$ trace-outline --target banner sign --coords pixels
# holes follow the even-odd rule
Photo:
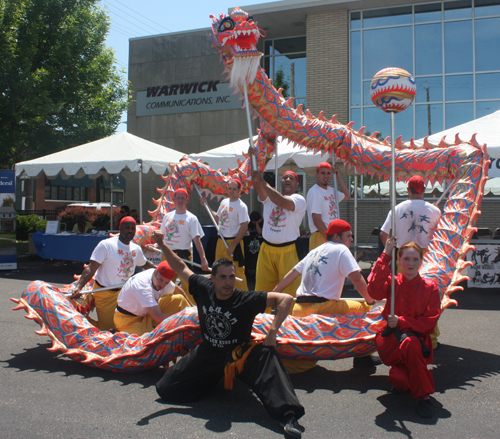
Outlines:
[[[469,276],[468,287],[477,288],[500,288],[500,240],[492,240],[491,243],[485,244],[475,244],[473,241],[471,244],[475,245],[476,249],[468,252],[466,260],[468,261],[472,261],[473,265],[468,267],[467,275]]]
[[[229,83],[221,83],[217,80],[215,81],[207,81],[149,87],[144,91],[138,91],[137,95],[136,116],[144,116],[211,111],[238,109],[242,109],[242,103],[239,99],[240,93],[233,94],[234,90],[229,88]]]
[[[17,252],[15,232],[15,170],[0,170],[0,270],[8,270],[17,269]]]

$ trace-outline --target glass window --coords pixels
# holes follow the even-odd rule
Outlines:
[[[443,122],[443,104],[431,104],[427,105],[415,105],[416,123],[415,138],[418,139],[428,136],[441,131],[444,129]]]
[[[458,22],[453,22],[445,23],[445,72],[449,73],[472,72],[473,68],[472,59],[473,61],[472,32],[472,21],[460,21]]]
[[[359,12],[352,12],[351,15],[350,28],[353,29],[360,29],[361,25],[361,13]]]
[[[55,200],[57,200],[57,186],[51,186],[51,188],[50,199]]]
[[[434,21],[441,21],[442,19],[441,7],[441,3],[437,3],[433,4],[415,5],[415,23]]]
[[[45,200],[51,199],[51,186],[46,184],[48,183],[46,181],[45,190]]]
[[[417,103],[426,102],[441,102],[443,99],[443,81],[442,76],[436,76],[434,77],[417,77],[416,80],[417,91],[415,99]]]
[[[473,83],[473,75],[456,75],[454,76],[446,76],[445,81],[445,95],[446,101],[473,100],[474,96]]]
[[[367,107],[363,109],[363,124],[366,128],[365,132],[368,131],[372,134],[375,132],[379,132],[383,138],[391,136],[391,115],[375,107]]]
[[[496,15],[500,15],[500,0],[475,0],[474,3],[475,9],[474,13],[475,17],[482,17]]]
[[[465,18],[468,18],[472,16],[471,0],[461,0],[459,1],[448,1],[444,2],[444,16],[445,20]]]
[[[272,73],[273,83],[277,89],[281,87],[285,89],[284,96],[288,97],[293,96],[306,96],[306,57],[290,59],[286,56],[274,57],[274,68]]]
[[[373,105],[373,101],[371,99],[370,93],[370,89],[371,81],[364,81],[363,84],[363,105],[369,105],[367,106]]]
[[[476,71],[500,70],[500,18],[493,18],[489,19],[475,20],[475,27]]]
[[[372,79],[375,74],[384,68],[391,67],[399,67],[413,73],[413,47],[412,28],[409,26],[404,27],[383,29],[365,31],[363,37],[363,79]]]
[[[72,187],[66,187],[66,195],[65,199],[68,200],[73,200],[73,194]]]
[[[492,73],[488,74],[476,74],[476,99],[493,99],[500,98],[500,73]]]
[[[498,101],[483,101],[477,102],[476,107],[476,118],[479,118],[485,116],[494,112],[500,110],[500,100]]]
[[[412,23],[412,10],[411,6],[407,6],[403,7],[391,8],[363,11],[363,28],[407,24]]]
[[[355,122],[354,126],[355,126],[357,130],[362,127],[361,118],[361,109],[359,108],[354,108],[356,109],[351,109],[350,121],[354,121]]]
[[[370,108],[364,108],[363,113],[364,114],[363,123],[366,127],[365,133],[367,130],[372,134],[377,131],[380,133],[383,138],[391,136],[391,115],[375,107]],[[400,135],[404,141],[410,140],[413,136],[413,105],[402,112],[395,114],[395,134],[396,140]]]
[[[58,195],[57,199],[60,200],[65,200],[66,192],[65,187],[61,186],[59,186],[58,189]]]
[[[446,129],[451,128],[470,121],[474,119],[474,105],[471,101],[466,103],[454,103],[446,104]]]
[[[437,24],[421,25],[415,27],[415,75],[425,75],[442,73],[442,23]]]
[[[351,45],[350,49],[351,63],[351,73],[350,71],[351,79],[350,83],[351,97],[351,105],[360,105],[361,101],[361,32],[351,32]]]

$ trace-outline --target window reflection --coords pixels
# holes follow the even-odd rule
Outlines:
[[[415,27],[415,75],[425,75],[442,73],[442,44],[436,44],[442,41],[442,23],[437,24],[421,25]]]
[[[443,81],[442,76],[437,76],[433,77],[417,77],[416,80],[417,91],[416,96],[416,102],[439,102],[443,100]]]
[[[482,17],[496,15],[500,15],[500,0],[475,0],[474,3],[475,8],[474,15],[477,17]]]
[[[493,18],[491,19],[483,19],[475,21],[475,33],[476,71],[500,70],[500,18]]]
[[[351,35],[351,78],[350,82],[351,98],[351,105],[361,105],[361,32],[352,32]]]
[[[472,100],[474,98],[473,83],[473,75],[457,75],[455,76],[446,76],[445,82],[446,84],[446,92],[445,97],[446,101],[468,100]]]
[[[365,31],[363,37],[363,79],[372,79],[375,74],[383,68],[392,67],[399,67],[413,73],[413,46],[412,29],[409,25],[404,27],[373,30]]]
[[[364,81],[363,84],[363,105],[373,105],[373,101],[371,99],[370,93],[370,89],[371,81]]]
[[[445,73],[472,72],[473,68],[472,59],[473,61],[472,32],[472,21],[460,21],[454,22],[445,23]]]
[[[476,75],[476,99],[489,99],[500,98],[500,73],[491,73],[489,74],[480,74]]]
[[[441,3],[436,3],[434,4],[415,5],[415,23],[427,22],[432,21],[441,21],[442,17],[441,12]]]
[[[411,6],[404,6],[406,7],[391,8],[363,11],[363,28],[372,27],[399,25],[412,23],[412,10]]]
[[[474,105],[471,101],[467,103],[454,103],[446,104],[446,124],[445,128],[451,128],[456,126],[467,122],[474,119]]]
[[[444,2],[444,16],[445,20],[465,18],[468,18],[472,16],[471,0],[461,0],[459,1],[450,1]]]
[[[500,101],[481,101],[476,103],[476,118],[479,118],[500,110]]]
[[[359,12],[352,12],[351,15],[350,28],[353,29],[360,29],[361,25],[361,13]]]
[[[441,131],[444,129],[443,122],[443,104],[430,104],[428,105],[416,105],[415,108],[416,119],[415,138],[419,139]]]
[[[361,120],[361,109],[359,108],[354,108],[356,109],[351,109],[350,120],[350,121],[354,121],[356,123],[354,125],[356,130],[360,130],[358,129],[361,128],[362,125]]]
[[[366,131],[368,131],[372,134],[377,131],[385,138],[391,135],[391,128],[390,123],[391,117],[389,113],[386,113],[376,107],[369,107],[363,109],[363,123],[366,127]],[[396,139],[400,136],[402,136],[403,141],[410,140],[413,136],[413,114],[414,108],[413,105],[402,112],[395,114],[395,135]]]

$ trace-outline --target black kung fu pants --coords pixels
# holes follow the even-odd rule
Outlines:
[[[183,403],[192,402],[197,400],[213,391],[224,374],[224,368],[231,358],[229,353],[216,351],[202,343],[195,348],[166,371],[162,379],[155,384],[159,396],[167,402],[176,403]],[[281,420],[286,413],[292,411],[298,420],[305,412],[296,395],[289,376],[278,357],[274,348],[259,344],[253,348],[246,361],[242,373],[235,376],[249,386],[258,397],[271,417]]]

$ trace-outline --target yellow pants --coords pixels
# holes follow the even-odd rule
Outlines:
[[[215,259],[227,258],[233,261],[236,269],[236,277],[244,280],[241,282],[237,281],[235,285],[238,288],[245,291],[248,290],[247,282],[245,275],[245,267],[243,266],[240,267],[238,262],[237,262],[227,254],[225,246],[221,239],[218,239],[217,242]],[[239,244],[241,248],[242,254],[244,255],[243,243],[242,239]],[[229,247],[233,241],[233,239],[225,239]]]
[[[114,315],[117,304],[117,299],[121,289],[113,290],[104,290],[92,294],[98,318],[96,322],[93,318],[88,318],[89,322],[101,330],[105,330],[116,329],[113,320]],[[94,289],[103,288],[95,282],[94,282]]]
[[[440,333],[437,323],[434,330],[434,332],[429,336],[431,337],[433,349],[436,349],[438,344],[438,337]],[[402,268],[399,262],[399,258],[398,257],[397,268],[397,273],[402,273]],[[428,249],[423,249],[423,257],[428,251]]]
[[[185,293],[188,297],[190,301],[194,304],[196,303],[193,297],[189,292],[189,285],[181,279],[180,278],[181,287],[180,285],[181,288]],[[172,281],[175,284],[178,277],[176,274],[172,279]],[[188,260],[192,261],[192,251],[190,251],[190,256]],[[164,255],[162,255],[162,261],[165,261],[166,259]],[[188,264],[185,264],[189,267],[188,268],[192,269],[193,267]]]
[[[373,308],[365,302],[342,300],[336,301],[332,300],[327,302],[317,303],[295,303],[290,314],[296,317],[304,317],[313,314],[319,314],[328,315],[332,314],[343,315],[353,312],[368,312]],[[283,364],[289,374],[301,373],[311,369],[317,364],[317,360],[304,360],[282,359]]]
[[[288,272],[293,269],[295,265],[299,262],[295,244],[284,247],[277,247],[271,246],[264,242],[261,246],[256,267],[256,281],[255,290],[260,291],[272,291]],[[295,298],[296,291],[300,285],[301,279],[300,275],[292,284],[285,288],[283,292],[291,295]]]
[[[309,242],[309,251],[310,251],[318,247],[326,242],[326,235],[318,231],[316,231],[311,234]]]
[[[153,330],[156,325],[156,323],[150,315],[142,316],[130,316],[117,311],[114,312],[114,322],[117,330],[131,334],[142,335]],[[158,302],[161,309],[162,313],[172,315],[180,311],[189,306],[184,296],[177,294],[172,295],[165,295],[160,298]]]

